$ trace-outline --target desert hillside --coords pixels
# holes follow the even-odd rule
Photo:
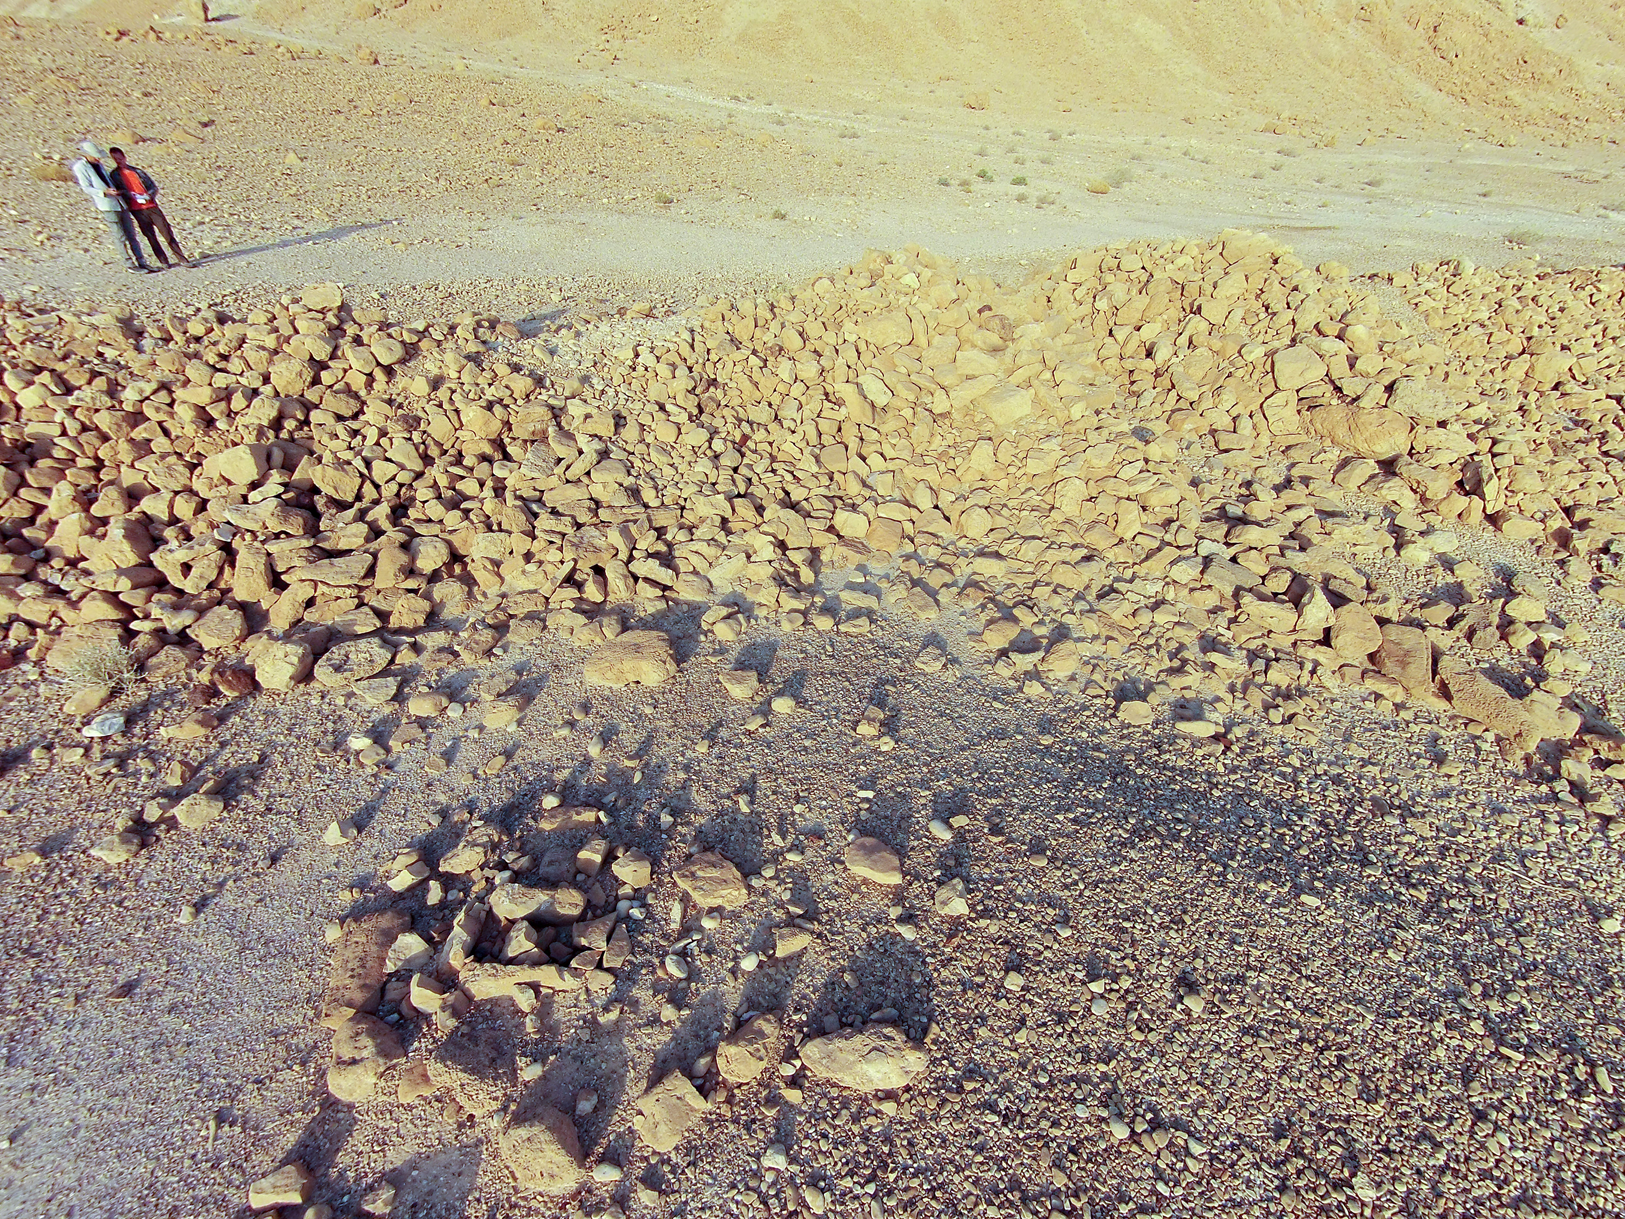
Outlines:
[[[1622,102],[1617,84],[1625,45],[1625,12],[1603,0],[1443,0],[1398,4],[1394,0],[1251,3],[1241,0],[1043,0],[1039,3],[906,0],[871,6],[843,0],[713,0],[675,10],[634,0],[408,0],[366,0],[347,6],[303,0],[264,0],[254,15],[279,27],[345,31],[369,42],[411,37],[480,56],[570,58],[586,66],[616,66],[660,79],[726,78],[739,86],[778,90],[830,79],[879,85],[923,84],[963,92],[973,105],[1038,116],[1107,105],[1208,117],[1279,113],[1335,130],[1433,120],[1560,124],[1619,117]]]

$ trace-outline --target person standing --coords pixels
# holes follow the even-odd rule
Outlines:
[[[149,174],[129,163],[124,150],[115,147],[109,150],[114,166],[111,177],[132,217],[144,235],[153,253],[167,270],[172,264],[160,241],[161,237],[181,264],[191,267],[196,265],[181,249],[170,224],[157,201],[158,187]]]
[[[133,273],[151,274],[156,270],[144,260],[134,222],[105,165],[102,150],[93,141],[87,140],[78,145],[82,156],[70,166],[74,179],[90,200],[108,227],[111,238],[123,256],[127,269]]]

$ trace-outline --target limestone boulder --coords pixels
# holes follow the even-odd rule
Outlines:
[[[847,1029],[809,1041],[801,1050],[802,1061],[813,1076],[861,1092],[889,1091],[905,1087],[924,1071],[928,1062],[925,1050],[911,1041],[894,1025],[876,1024],[860,1029]]]
[[[1426,634],[1420,629],[1390,624],[1381,628],[1382,641],[1374,656],[1378,671],[1397,681],[1413,694],[1432,694],[1434,689],[1432,646]]]
[[[640,1139],[655,1152],[664,1154],[675,1148],[689,1128],[709,1106],[682,1071],[673,1070],[636,1101],[637,1112],[632,1121]]]
[[[1398,412],[1384,407],[1363,407],[1352,404],[1334,404],[1313,409],[1309,413],[1310,428],[1326,442],[1346,451],[1380,462],[1398,457],[1410,451],[1413,432],[1411,421]]]
[[[619,688],[635,684],[658,685],[676,675],[678,668],[669,637],[659,632],[641,630],[628,632],[598,646],[587,658],[584,668],[584,678],[589,685]]]
[[[254,653],[251,660],[251,666],[256,681],[263,689],[287,692],[309,676],[315,662],[310,644],[301,641],[273,641],[265,644]]]
[[[330,962],[329,977],[321,1008],[321,1019],[325,1025],[335,1029],[353,1014],[376,1011],[380,998],[380,991],[385,977],[388,951],[397,938],[410,929],[410,918],[405,912],[391,909],[374,912],[349,921],[343,925]]]
[[[1340,658],[1361,662],[1383,644],[1382,629],[1368,609],[1354,601],[1338,607],[1334,612],[1331,628],[1331,647]]]
[[[769,1012],[754,1017],[720,1042],[716,1050],[716,1064],[722,1077],[732,1083],[749,1083],[761,1076],[769,1068],[781,1030],[778,1018]]]
[[[393,661],[395,651],[380,638],[363,638],[343,642],[330,649],[313,667],[313,677],[319,684],[330,687],[339,687],[374,676]]]
[[[1276,352],[1272,360],[1272,371],[1277,389],[1284,391],[1295,391],[1324,378],[1327,372],[1327,366],[1323,358],[1305,345],[1297,344]]]
[[[525,1121],[511,1126],[500,1135],[499,1144],[501,1158],[523,1193],[555,1196],[570,1193],[580,1182],[583,1175],[583,1158],[578,1135],[573,1118],[553,1106],[544,1106]]]
[[[696,905],[706,909],[731,909],[743,907],[748,901],[748,889],[738,867],[716,852],[705,852],[694,856],[677,868],[674,874],[674,882]]]

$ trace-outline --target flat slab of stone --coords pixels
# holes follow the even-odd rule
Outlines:
[[[885,885],[900,885],[903,879],[900,866],[900,859],[896,852],[880,840],[872,837],[860,837],[847,846],[844,857],[846,865],[855,875]]]
[[[709,1106],[682,1071],[674,1070],[641,1096],[636,1103],[638,1111],[632,1122],[641,1141],[658,1153],[670,1152],[678,1144],[687,1130]]]
[[[465,965],[459,977],[459,983],[472,999],[479,1001],[511,995],[515,985],[533,985],[556,991],[574,991],[584,986],[586,980],[583,971],[555,964],[529,965],[507,965],[495,963],[479,962]]]
[[[313,1182],[312,1175],[302,1164],[290,1163],[255,1181],[248,1187],[248,1204],[251,1210],[262,1211],[276,1207],[300,1205],[309,1200]]]
[[[588,657],[584,666],[584,679],[588,684],[616,688],[635,684],[657,685],[676,675],[678,668],[669,638],[658,631],[630,631],[598,646]]]
[[[563,925],[574,922],[586,909],[586,897],[580,890],[566,886],[554,888],[538,888],[510,882],[500,885],[492,892],[489,903],[493,913],[507,921],[527,919],[552,925]]]
[[[742,907],[748,902],[748,890],[742,875],[734,864],[716,852],[707,852],[694,856],[676,870],[674,880],[678,887],[698,905],[707,909],[717,908],[730,909]]]
[[[814,1076],[860,1092],[875,1092],[899,1089],[908,1085],[925,1069],[928,1060],[925,1050],[910,1040],[894,1025],[871,1025],[861,1029],[849,1029],[809,1041],[800,1050],[802,1062]]]

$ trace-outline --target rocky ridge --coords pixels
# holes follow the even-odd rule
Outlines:
[[[865,632],[878,611],[930,619],[950,608],[972,618],[998,672],[1038,691],[1063,687],[1110,699],[1134,723],[1166,703],[1189,736],[1219,739],[1239,715],[1309,732],[1328,692],[1454,710],[1526,752],[1545,739],[1572,745],[1577,792],[1609,809],[1590,774],[1625,762],[1617,732],[1571,697],[1590,672],[1587,619],[1617,613],[1617,449],[1620,427],[1622,273],[1438,265],[1357,282],[1336,264],[1310,269],[1267,236],[1230,231],[1215,242],[1135,243],[1088,252],[1009,290],[915,250],[867,260],[776,300],[716,300],[581,369],[550,368],[546,346],[489,316],[402,326],[321,284],[236,321],[213,309],[142,324],[129,315],[40,314],[6,304],[0,598],[13,641],[61,672],[120,648],[157,673],[192,669],[229,692],[377,681],[415,629],[500,608],[593,643],[620,629],[602,610],[716,602],[704,625],[736,638],[740,615],[775,615],[783,626]],[[610,684],[670,675],[665,660],[600,663]],[[857,568],[886,580],[882,599],[842,574]]]

